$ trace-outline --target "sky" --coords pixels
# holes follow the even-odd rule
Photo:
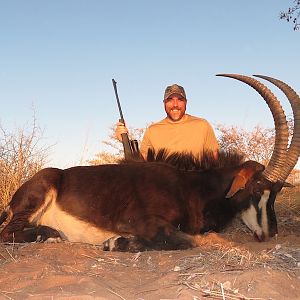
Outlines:
[[[51,146],[48,165],[65,168],[93,158],[96,153],[109,149],[102,143],[110,133],[110,128],[120,119],[111,80],[116,80],[124,117],[128,127],[142,128],[165,117],[162,100],[165,86],[175,83],[184,86],[188,100],[187,113],[207,119],[215,127],[218,123],[251,129],[256,125],[273,128],[272,116],[262,98],[251,88],[245,84],[232,79],[214,76],[220,73],[234,73],[246,75],[261,74],[283,80],[300,93],[299,58],[300,32],[292,30],[292,24],[279,19],[279,14],[291,5],[293,1],[269,0],[242,1],[238,0],[217,1],[185,0],[113,0],[0,0],[0,122],[2,127],[8,130],[30,127],[34,114],[38,124],[43,130],[43,144]],[[281,101],[287,115],[291,114],[290,106],[283,95],[276,87],[264,82]]]

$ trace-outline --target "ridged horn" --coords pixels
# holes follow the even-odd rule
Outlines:
[[[280,103],[276,97],[267,87],[257,80],[253,78],[247,76],[235,74],[217,74],[217,76],[229,77],[243,82],[247,84],[256,90],[263,98],[267,104],[271,111],[274,120],[275,128],[275,143],[272,155],[270,160],[266,168],[263,172],[263,176],[267,179],[272,182],[277,182],[280,177],[280,173],[286,162],[286,159],[289,133],[288,135],[288,128],[285,114],[282,108]]]
[[[270,82],[276,86],[285,94],[289,101],[291,105],[293,113],[294,127],[293,134],[287,154],[286,163],[282,171],[280,180],[285,181],[288,176],[297,163],[300,153],[300,97],[290,86],[283,82],[277,79],[270,77],[262,75],[252,75],[264,79]]]

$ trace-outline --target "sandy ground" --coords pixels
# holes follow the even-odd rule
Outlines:
[[[288,221],[281,229],[281,234],[275,239],[262,243],[256,242],[249,232],[237,231],[228,229],[224,234],[216,234],[212,233],[198,238],[199,248],[183,251],[151,251],[140,253],[127,253],[103,252],[100,247],[83,244],[73,244],[65,242],[56,244],[44,244],[40,243],[9,245],[0,244],[0,299],[183,299],[300,299],[300,220],[290,225]]]

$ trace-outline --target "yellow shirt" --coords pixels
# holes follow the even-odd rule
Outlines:
[[[140,150],[143,156],[145,157],[149,148],[153,148],[155,151],[161,148],[165,148],[172,152],[182,152],[191,153],[195,156],[200,158],[204,150],[210,150],[214,152],[219,149],[218,143],[212,127],[205,119],[200,118],[186,114],[180,121],[174,122],[167,118],[167,117],[159,122],[152,124],[146,130],[141,145]]]

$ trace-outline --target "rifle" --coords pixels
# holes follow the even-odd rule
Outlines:
[[[127,133],[123,133],[121,134],[123,147],[124,149],[124,153],[125,159],[134,159],[139,158],[142,156],[141,155],[138,148],[138,144],[137,140],[129,140],[129,137]],[[125,126],[125,122],[122,111],[118,94],[117,89],[117,83],[113,78],[112,81],[116,98],[119,112],[120,116],[119,122],[123,123]]]

